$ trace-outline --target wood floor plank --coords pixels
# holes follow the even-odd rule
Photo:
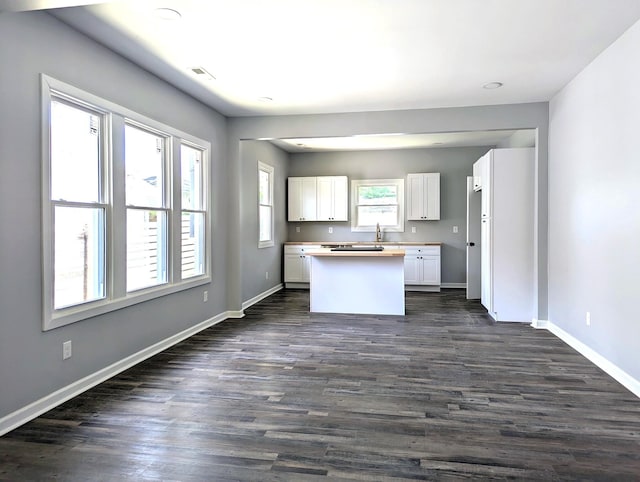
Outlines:
[[[246,310],[246,317],[216,325],[130,369],[0,438],[0,480],[161,480],[340,481],[479,480],[640,480],[640,400],[550,333],[519,324],[495,324],[478,302],[467,301],[462,290],[444,290],[439,293],[407,293],[405,317],[309,314],[309,293],[301,290],[283,290]]]

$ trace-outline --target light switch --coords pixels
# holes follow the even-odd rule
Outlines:
[[[328,229],[328,233],[331,234],[333,233],[333,227],[329,227]]]
[[[415,234],[417,231],[415,226],[412,226],[411,229],[411,233]]]
[[[453,226],[453,233],[457,233],[459,232],[458,230],[458,226]]]
[[[300,233],[300,227],[298,226],[297,225],[295,229],[296,233]]]

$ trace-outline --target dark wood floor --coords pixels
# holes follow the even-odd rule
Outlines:
[[[538,480],[640,480],[640,400],[548,332],[521,325],[491,323],[478,302],[468,302],[459,290],[407,295],[407,317],[387,317],[308,314],[308,292],[287,289],[248,309],[246,318],[217,325],[131,369],[0,438],[0,480],[253,480],[393,480],[525,479]]]

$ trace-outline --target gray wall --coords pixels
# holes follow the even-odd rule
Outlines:
[[[245,302],[278,285],[282,282],[282,258],[283,242],[287,240],[286,211],[286,182],[288,170],[288,153],[265,141],[242,141],[240,149],[242,168],[241,223],[243,228],[242,245],[242,300]],[[258,223],[257,164],[258,160],[270,165],[275,168],[274,185],[274,247],[258,248]],[[264,275],[269,272],[269,279]]]
[[[548,103],[532,103],[526,104],[419,110],[389,111],[316,115],[246,117],[229,119],[229,135],[228,148],[230,185],[237,188],[237,198],[243,198],[240,153],[240,141],[249,139],[338,136],[397,132],[418,133],[450,132],[501,129],[536,129],[536,176],[535,181],[536,197],[535,220],[535,294],[536,318],[547,319],[547,159]],[[229,305],[233,310],[242,305],[241,273],[230,271],[229,286]],[[245,231],[240,221],[240,202],[230,205],[230,239],[242,239]],[[229,263],[240,265],[243,257],[242,246],[238,243],[229,242]]]
[[[44,12],[0,13],[0,221],[2,225],[0,232],[0,418],[65,386],[149,346],[226,310],[227,290],[226,233],[227,229],[226,207],[229,194],[225,158],[225,119],[214,111],[64,25]],[[212,146],[213,282],[208,285],[160,298],[50,331],[42,333],[41,268],[41,230],[40,73],[46,74],[211,142]],[[73,341],[73,358],[62,362],[62,344],[66,340]],[[209,290],[209,303],[203,303],[202,291]]]
[[[407,173],[436,172],[441,173],[441,219],[437,221],[407,221],[405,215],[405,233],[384,233],[384,241],[430,241],[443,242],[442,253],[442,283],[466,283],[466,177],[472,175],[472,164],[487,151],[488,147],[464,148],[413,149],[310,153],[292,154],[289,172],[291,176],[345,175],[351,180],[364,179],[406,178]],[[373,241],[374,233],[351,233],[351,222],[289,222],[288,241]],[[459,232],[454,235],[452,226],[458,226]],[[416,234],[411,233],[411,226],[416,226]],[[328,226],[333,227],[333,234],[328,233]],[[300,233],[296,233],[295,226],[300,227]]]
[[[640,124],[640,56],[640,22],[638,22],[586,68],[551,101],[550,110],[549,311],[549,320],[639,381],[640,379],[640,318],[638,314],[640,255],[640,167],[637,135]],[[586,325],[585,314],[588,310],[591,314],[591,326]]]

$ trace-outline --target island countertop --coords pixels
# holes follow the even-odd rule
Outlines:
[[[387,246],[442,246],[443,242],[429,242],[425,241],[419,242],[413,242],[399,241],[395,242],[391,241],[376,242],[356,241],[289,241],[282,243],[285,245],[311,245],[334,246],[362,246],[360,245],[368,246],[372,245]]]
[[[338,251],[333,251],[329,248],[315,249],[317,250],[307,251],[305,254],[309,256],[334,257],[390,257],[405,256],[405,251],[401,249],[385,249],[381,251]]]

